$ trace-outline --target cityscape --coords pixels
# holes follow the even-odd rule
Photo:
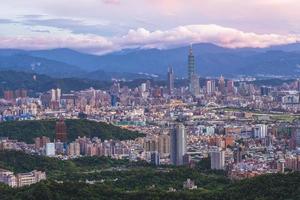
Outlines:
[[[295,1],[282,2],[273,0],[262,2],[242,3],[238,0],[226,1],[214,0],[210,3],[191,0],[187,6],[182,0],[143,1],[129,0],[85,1],[72,2],[68,0],[40,2],[29,0],[28,8],[16,0],[12,1],[3,7],[0,22],[0,200],[39,199],[59,200],[70,199],[151,199],[274,200],[300,199],[300,81],[300,36],[297,23],[299,3]]]

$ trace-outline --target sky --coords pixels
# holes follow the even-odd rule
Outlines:
[[[37,49],[70,48],[80,51],[95,54],[103,54],[129,48],[156,48],[163,49],[184,46],[193,43],[209,42],[220,46],[232,48],[249,47],[265,47],[274,45],[294,43],[300,41],[300,0],[171,0],[25,0],[3,0],[0,9],[0,48]]]

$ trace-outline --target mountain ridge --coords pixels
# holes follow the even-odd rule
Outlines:
[[[29,51],[14,49],[0,49],[0,58],[6,58],[18,56],[23,56],[25,60],[21,60],[22,65],[27,65],[27,72],[29,63],[26,63],[25,57],[38,60],[45,59],[50,63],[46,64],[45,69],[35,73],[50,75],[54,77],[58,76],[57,71],[62,70],[63,77],[86,77],[102,70],[103,77],[113,78],[115,74],[117,78],[128,77],[141,73],[156,74],[165,76],[168,66],[173,66],[176,74],[185,78],[189,46],[183,47],[168,49],[126,49],[101,56],[83,53],[67,48]],[[300,63],[300,43],[273,46],[265,48],[237,48],[233,49],[221,47],[210,43],[201,43],[193,45],[193,52],[195,56],[197,73],[202,76],[216,76],[223,75],[228,76],[249,75],[253,76],[261,74],[270,75],[296,76],[300,75],[299,67]],[[11,60],[7,61],[0,60],[0,68],[15,70],[20,65],[11,65],[11,68],[3,64],[12,62]],[[47,66],[52,69],[47,72]]]

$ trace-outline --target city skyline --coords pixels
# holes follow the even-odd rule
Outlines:
[[[146,1],[128,0],[104,0],[100,1],[90,0],[86,1],[80,0],[74,3],[69,0],[59,1],[42,1],[32,0],[24,2],[14,0],[2,6],[0,17],[0,34],[1,48],[37,49],[70,48],[89,53],[100,54],[117,51],[126,48],[156,48],[163,49],[187,45],[191,43],[207,42],[229,48],[248,47],[264,47],[272,45],[295,43],[299,40],[300,27],[297,22],[300,17],[298,11],[300,7],[300,3],[295,0],[282,1],[276,0],[242,2],[235,0],[214,0],[209,2],[192,0],[187,3],[181,0]]]

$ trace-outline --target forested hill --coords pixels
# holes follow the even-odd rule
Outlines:
[[[88,120],[76,120],[66,120],[68,139],[68,141],[74,141],[78,136],[97,137],[101,139],[109,139],[124,140],[133,139],[144,136],[143,134],[136,132],[131,131],[109,124],[101,122],[96,122]],[[29,143],[33,143],[33,138],[41,136],[47,136],[53,140],[55,135],[55,128],[56,120],[31,120],[29,121],[18,121],[4,122],[0,123],[0,137],[8,137],[11,139],[15,139]]]
[[[57,200],[82,199],[86,200],[93,199],[173,199],[226,200],[296,200],[300,199],[300,172],[284,174],[270,174],[240,181],[231,181],[220,172],[207,170],[200,166],[204,163],[199,162],[195,168],[168,166],[155,167],[142,161],[136,162],[131,162],[128,160],[115,160],[108,157],[84,157],[67,160],[27,154],[19,151],[0,151],[0,168],[8,169],[16,173],[27,172],[35,169],[45,171],[47,175],[47,181],[26,187],[15,189],[0,184],[0,200],[23,199],[38,200],[42,199]],[[188,178],[192,179],[198,187],[196,190],[184,190],[182,184]],[[93,185],[85,183],[86,180],[95,181]],[[174,188],[177,192],[168,192],[169,188]]]
[[[14,90],[23,88],[28,90],[32,94],[39,92],[45,92],[53,88],[57,88],[57,87],[61,88],[63,92],[68,92],[72,90],[80,90],[87,89],[93,87],[96,89],[106,89],[111,86],[111,82],[99,81],[91,80],[87,79],[73,78],[54,78],[44,75],[36,75],[31,73],[20,72],[12,71],[0,71],[0,93],[2,94],[4,90]],[[33,79],[34,75],[35,75],[36,79]]]
[[[58,183],[51,181],[42,182],[28,187],[17,189],[12,189],[4,185],[0,185],[0,199],[3,200],[15,199],[13,200],[23,199],[38,200],[42,199],[47,200],[63,200],[76,199],[80,200],[97,199],[129,199],[134,200],[149,199],[165,199],[174,200],[178,199],[183,200],[193,199],[204,200],[296,200],[300,199],[300,185],[299,187],[300,176],[299,172],[294,174],[282,175],[268,175],[243,181],[230,185],[229,187],[222,190],[209,190],[200,189],[188,191],[166,192],[168,191],[153,188],[149,189],[133,191],[126,191],[110,187],[110,185],[100,184],[88,184],[81,182],[70,182]]]

